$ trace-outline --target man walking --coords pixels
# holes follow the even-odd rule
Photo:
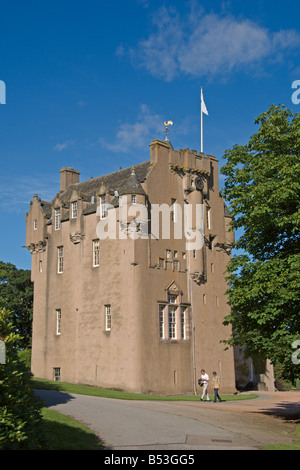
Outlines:
[[[204,369],[202,369],[201,372],[201,381],[203,384],[203,392],[201,398],[201,400],[202,402],[206,394],[207,400],[208,401],[210,401],[208,393],[208,387],[209,377],[207,373],[206,373]]]

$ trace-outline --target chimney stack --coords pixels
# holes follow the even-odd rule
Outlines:
[[[79,178],[80,172],[77,170],[72,168],[66,167],[64,167],[60,169],[60,191],[62,191],[66,190],[69,186],[74,184],[79,183]]]

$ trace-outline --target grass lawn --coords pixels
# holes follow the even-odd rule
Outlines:
[[[50,390],[54,390],[66,393],[70,393],[93,396],[111,398],[129,400],[149,400],[172,401],[199,401],[200,397],[192,395],[161,395],[141,394],[125,392],[124,391],[107,389],[85,385],[77,384],[72,384],[64,382],[56,382],[44,379],[37,378],[33,377],[32,380],[33,387],[36,389]],[[256,394],[239,394],[235,395],[231,394],[229,395],[221,394],[221,398],[226,401],[251,399],[259,396]]]
[[[298,441],[294,444],[280,444],[264,446],[262,449],[263,450],[300,450],[300,424],[298,424],[297,427],[297,435]]]

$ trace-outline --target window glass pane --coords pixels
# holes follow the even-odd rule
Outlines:
[[[164,328],[164,305],[159,305],[159,333],[160,339],[163,339],[165,337]]]
[[[60,228],[60,209],[58,208],[59,209],[55,209],[55,230],[59,230]]]
[[[105,312],[106,320],[105,318],[106,324],[106,331],[110,331],[111,329],[111,307],[110,305],[106,305],[105,308]]]
[[[76,201],[72,203],[72,218],[77,218],[77,201]]]
[[[175,307],[169,307],[169,338],[172,339],[176,339],[176,312],[177,308]]]
[[[93,243],[93,266],[95,267],[99,266],[100,258],[100,245],[99,240],[94,240]]]

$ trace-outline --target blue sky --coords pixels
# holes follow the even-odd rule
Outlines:
[[[45,200],[52,200],[59,188],[59,169],[64,166],[74,167],[81,172],[81,181],[117,170],[149,159],[149,143],[154,139],[164,139],[164,120],[174,121],[169,137],[175,149],[183,148],[200,149],[200,86],[203,86],[204,98],[209,114],[204,116],[204,151],[217,157],[222,165],[224,151],[236,144],[245,144],[256,130],[254,119],[272,104],[284,104],[294,112],[299,112],[300,105],[292,104],[292,82],[300,79],[300,40],[299,3],[295,0],[276,2],[267,0],[231,1],[138,0],[73,0],[13,1],[1,3],[0,56],[0,79],[6,84],[6,104],[0,105],[0,203],[1,229],[0,260],[13,263],[19,268],[30,269],[30,254],[25,248],[25,215],[34,192]]]

